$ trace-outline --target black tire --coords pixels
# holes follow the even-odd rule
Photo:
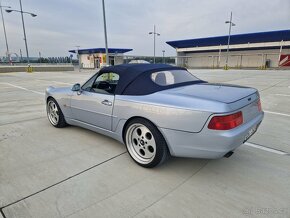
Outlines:
[[[136,118],[128,122],[126,126],[124,133],[124,139],[126,146],[128,152],[132,159],[139,165],[146,168],[152,168],[165,162],[170,156],[169,150],[168,149],[167,144],[163,136],[160,132],[156,127],[156,126],[149,121],[145,119],[140,118]],[[138,135],[138,128],[141,129],[141,133],[139,137]],[[152,134],[151,139],[147,141],[147,136],[151,136],[149,135]],[[154,141],[155,143],[155,147],[150,145]],[[148,158],[145,158],[144,154],[149,154]],[[142,129],[146,132],[142,134]],[[145,134],[144,139],[142,137],[143,134]],[[139,152],[143,150],[143,153]],[[151,153],[153,157],[150,157]],[[154,151],[154,156],[153,154]]]
[[[57,128],[62,128],[68,125],[67,124],[65,120],[65,119],[60,107],[59,106],[57,102],[54,98],[49,98],[47,101],[47,102],[46,106],[48,119],[53,126]],[[52,118],[52,116],[50,114],[50,105],[55,105],[55,106],[57,109],[57,111],[55,111],[55,115],[59,116],[57,120]]]

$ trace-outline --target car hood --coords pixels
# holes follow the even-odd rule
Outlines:
[[[161,92],[166,93],[172,95],[178,96],[189,97],[199,98],[207,100],[220,102],[229,104],[251,95],[257,92],[257,90],[253,88],[247,87],[228,84],[208,83],[203,83],[201,84],[197,84],[185,86],[180,87],[166,90]]]
[[[58,87],[50,86],[45,90],[60,92],[66,92],[71,91],[71,87]]]
[[[58,88],[51,86],[49,86],[46,90],[47,93],[70,93],[71,91],[71,87],[56,87]]]

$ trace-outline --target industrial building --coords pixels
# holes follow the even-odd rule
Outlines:
[[[70,50],[68,51],[72,53],[78,54],[79,64],[80,62],[80,67],[84,69],[91,69],[100,68],[106,64],[106,49],[104,48],[90,48],[86,49]],[[116,48],[108,48],[109,64],[112,65],[122,64],[123,62],[123,54],[127,52],[132,51],[132,49]]]
[[[231,68],[258,68],[285,67],[290,66],[290,30],[281,30],[279,31],[263,32],[232,35],[230,38],[228,57],[228,66]],[[228,42],[228,36],[219,36],[213,37],[192,39],[172,41],[166,43],[175,48],[177,53],[176,65],[183,66],[190,68],[221,68],[226,65]]]

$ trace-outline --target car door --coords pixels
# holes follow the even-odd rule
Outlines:
[[[104,73],[100,75],[96,75],[89,80],[82,87],[81,91],[74,92],[71,98],[71,107],[72,115],[73,119],[92,125],[108,130],[111,130],[114,99],[114,91],[119,79],[119,75],[111,72],[112,73]]]

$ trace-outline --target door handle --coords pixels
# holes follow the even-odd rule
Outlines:
[[[112,102],[111,102],[107,100],[103,100],[101,103],[107,106],[112,106]]]

